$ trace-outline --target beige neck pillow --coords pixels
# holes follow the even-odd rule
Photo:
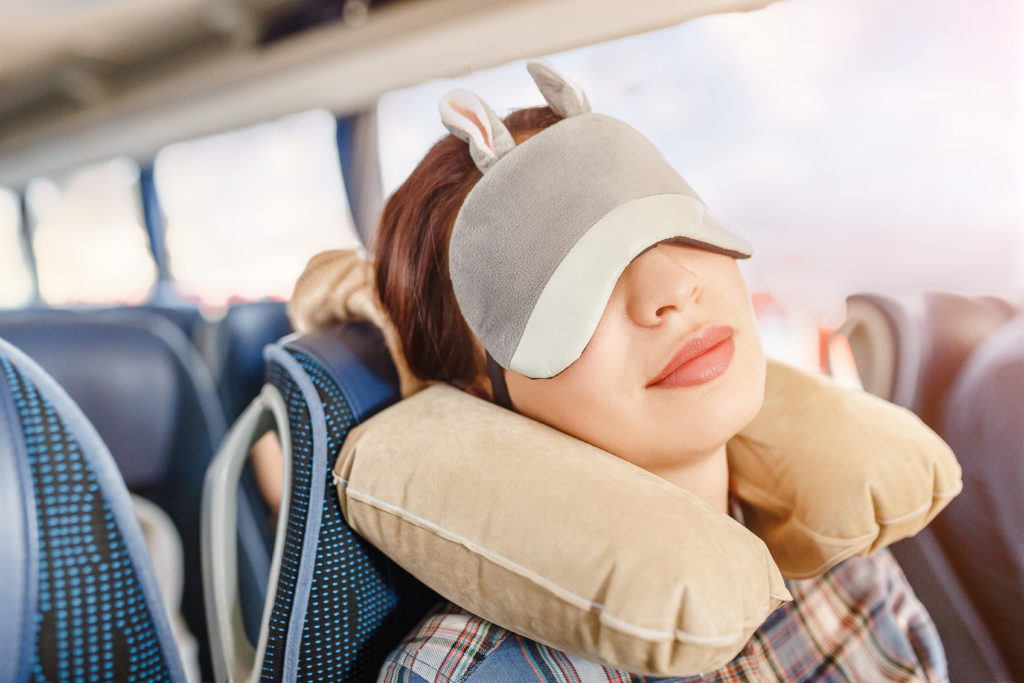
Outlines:
[[[354,429],[345,441],[333,473],[347,521],[356,531],[441,595],[485,618],[534,640],[628,671],[657,675],[689,675],[719,668],[735,656],[770,612],[789,596],[781,579],[817,576],[850,555],[868,553],[922,529],[961,489],[959,466],[948,446],[909,411],[769,360],[764,408],[751,424],[727,444],[732,491],[743,503],[745,527],[683,490],[619,458],[551,428],[441,384],[417,392]],[[346,318],[337,308],[323,320]]]

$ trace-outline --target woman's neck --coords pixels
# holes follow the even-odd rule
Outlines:
[[[683,463],[649,470],[654,474],[686,490],[705,501],[717,510],[728,514],[728,492],[729,476],[725,444],[720,447],[704,455],[685,459]]]

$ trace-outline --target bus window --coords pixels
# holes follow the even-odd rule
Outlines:
[[[41,298],[50,305],[87,304],[140,303],[147,298],[156,281],[156,271],[142,217],[138,191],[139,168],[134,161],[120,158],[71,172],[63,178],[34,178],[27,186],[26,197]]]
[[[0,308],[15,308],[25,306],[30,302],[33,293],[31,273],[25,259],[25,251],[21,239],[21,213],[18,199],[14,193],[7,189],[0,187]]]
[[[843,321],[845,296],[868,288],[903,294],[926,287],[1017,297],[1024,288],[1024,142],[1019,122],[1024,80],[1020,44],[1021,18],[1011,1],[987,5],[984,12],[969,4],[912,0],[898,4],[852,0],[793,1],[752,12],[709,16],[674,27],[554,55],[551,63],[585,84],[593,109],[626,120],[648,136],[724,222],[754,242],[756,255],[742,266],[753,294],[769,295],[773,305],[760,307],[766,347],[789,350],[787,360],[803,367],[820,367],[822,331]],[[440,95],[454,86],[477,92],[501,115],[528,102],[543,104],[519,63],[453,80],[436,81],[387,95],[379,103],[380,148],[385,191],[390,193],[437,138],[446,133],[433,112]]]
[[[216,308],[236,300],[255,300],[268,297],[287,299],[296,280],[311,255],[326,249],[355,247],[359,244],[345,196],[335,141],[336,121],[326,111],[314,111],[222,135],[171,145],[158,155],[155,165],[155,181],[164,216],[169,269],[174,286],[182,296]]]

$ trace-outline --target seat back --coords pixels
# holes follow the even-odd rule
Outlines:
[[[212,451],[226,430],[209,371],[181,330],[161,316],[144,312],[124,313],[113,310],[97,310],[82,313],[38,311],[0,319],[0,334],[30,355],[63,386],[89,418],[107,444],[130,490],[145,493],[178,472],[183,480],[198,471],[200,480]],[[207,457],[183,470],[182,456],[205,451]]]
[[[847,338],[864,388],[871,393],[912,410],[942,437],[947,438],[945,411],[954,381],[965,361],[979,344],[1007,323],[1015,311],[1010,303],[994,297],[972,297],[944,291],[924,291],[912,296],[899,297],[877,293],[856,294],[847,298],[847,319],[835,334]],[[936,533],[957,509],[956,501],[929,526],[913,537],[894,544],[892,551],[916,592],[934,620],[945,645],[952,680],[1009,680],[1009,672],[975,600],[976,589],[954,569],[955,555],[961,551],[941,542]],[[970,495],[966,478],[964,495]]]
[[[912,410],[941,435],[945,402],[957,373],[968,356],[977,345],[1014,316],[1015,308],[1009,303],[996,297],[968,296],[946,291],[926,290],[911,296],[900,297],[879,293],[854,294],[847,298],[847,318],[836,334],[848,339],[865,390]]]
[[[954,570],[969,590],[981,618],[990,631],[1015,680],[1024,680],[1024,655],[1020,635],[1024,630],[1024,495],[1024,393],[1024,315],[1020,316],[983,342],[968,359],[953,385],[947,405],[945,419],[947,441],[957,454],[963,471],[964,490],[932,524],[937,539],[949,557]]]
[[[142,309],[101,309],[77,312],[38,310],[4,316],[0,321],[0,335],[28,353],[67,390],[104,439],[129,489],[157,504],[168,513],[182,539],[185,577],[182,610],[189,629],[199,642],[204,674],[211,675],[202,592],[199,521],[203,477],[226,428],[210,371],[183,331],[165,317]],[[259,513],[254,511],[251,499],[243,496],[239,542],[243,545],[242,567],[248,591],[265,585],[269,570],[270,549],[258,530]]]
[[[438,598],[350,529],[344,518],[331,474],[333,462],[349,430],[399,398],[397,376],[379,331],[369,323],[349,323],[321,330],[266,349],[267,386],[232,429],[209,472],[203,505],[204,556],[211,638],[218,680],[241,680],[258,674],[262,680],[375,680],[383,659]],[[230,537],[231,494],[237,487],[237,474],[252,442],[274,426],[280,435],[285,458],[286,494],[282,502],[270,585],[258,644],[254,649],[241,632],[232,575],[233,560],[218,539]]]
[[[263,348],[268,344],[274,343],[292,331],[287,316],[285,303],[278,301],[258,301],[233,304],[215,325],[210,343],[213,369],[218,391],[229,421],[234,421],[242,411],[258,394],[263,384],[264,377]]]
[[[37,364],[7,342],[0,340],[0,523],[4,562],[0,564],[0,603],[5,613],[0,626],[0,637],[9,656],[0,658],[0,680],[99,681],[156,680],[185,681],[184,673],[142,536],[126,488],[104,443],[73,401]]]
[[[154,315],[162,317],[179,328],[188,339],[197,343],[205,334],[205,321],[198,307],[194,305],[184,304],[177,305],[171,304],[155,304],[151,303],[133,306],[120,306],[109,309],[113,314],[122,315],[129,317],[135,315],[150,316]]]

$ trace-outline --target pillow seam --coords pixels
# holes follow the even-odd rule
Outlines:
[[[743,631],[723,635],[701,636],[676,628],[671,631],[637,625],[609,613],[603,604],[592,601],[466,538],[402,508],[345,485],[346,494],[357,501],[438,534],[445,539],[462,545],[483,558],[536,584],[571,606],[584,611],[598,610],[600,622],[621,633],[647,641],[662,640],[673,640],[705,646],[727,647],[743,636]],[[770,609],[762,609],[762,619],[743,622],[743,630],[759,626]]]

